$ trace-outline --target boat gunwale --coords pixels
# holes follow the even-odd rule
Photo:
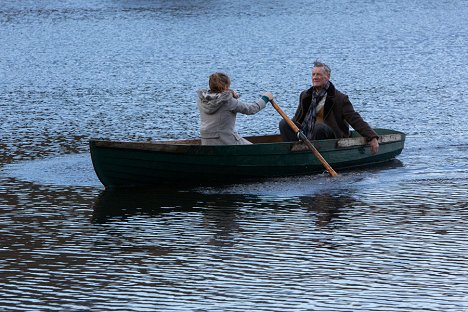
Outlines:
[[[287,142],[281,141],[280,135],[277,134],[273,135],[269,135],[244,137],[256,142],[252,144],[244,145],[201,145],[201,139],[195,139],[176,140],[162,141],[135,142],[125,141],[117,141],[94,139],[89,140],[89,144],[95,147],[104,148],[141,150],[144,151],[176,152],[187,151],[194,148],[198,150],[203,149],[211,149],[216,148],[221,149],[230,148],[240,148],[245,149],[254,148],[259,146],[276,145],[290,145],[290,152],[298,152],[309,151],[308,146],[301,141],[291,142]],[[359,136],[354,136],[347,138],[312,141],[317,148],[328,146],[332,150],[340,150],[348,148],[358,148],[368,145],[366,138]],[[379,144],[383,144],[397,142],[405,140],[405,134],[396,130],[384,129],[376,129],[387,133],[379,135]]]

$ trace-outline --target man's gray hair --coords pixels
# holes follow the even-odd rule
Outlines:
[[[313,64],[314,66],[312,67],[322,67],[329,76],[330,76],[331,72],[331,70],[329,66],[324,63],[321,62],[317,60],[316,61],[315,60]]]

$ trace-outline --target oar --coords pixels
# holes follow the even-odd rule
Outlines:
[[[323,157],[315,147],[308,139],[304,134],[295,124],[283,111],[279,106],[273,98],[270,102],[273,106],[287,123],[298,136],[309,148],[315,156],[322,164],[329,173],[330,175],[334,177],[338,175],[334,170]]]

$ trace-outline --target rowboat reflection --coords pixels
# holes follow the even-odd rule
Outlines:
[[[283,212],[288,210],[292,215],[299,209],[305,209],[314,216],[316,226],[325,226],[338,216],[341,209],[355,205],[358,201],[351,196],[326,193],[307,196],[292,197],[283,201],[270,200],[254,195],[207,193],[203,193],[191,191],[179,191],[171,189],[151,188],[120,188],[104,190],[95,201],[92,217],[92,223],[103,223],[114,220],[123,220],[135,215],[154,216],[166,213],[183,212],[191,212],[202,213],[209,223],[217,224],[224,228],[229,221],[237,218],[239,214],[247,215],[259,210],[273,212],[279,209]]]

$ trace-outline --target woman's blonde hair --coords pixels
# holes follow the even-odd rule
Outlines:
[[[230,78],[225,74],[220,72],[216,72],[216,73],[211,74],[209,78],[209,85],[210,91],[215,92],[222,92],[229,88],[231,83]]]

